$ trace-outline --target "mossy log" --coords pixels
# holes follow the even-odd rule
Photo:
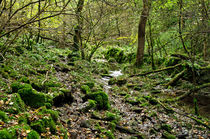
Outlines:
[[[144,73],[132,75],[130,75],[130,77],[139,76],[144,76],[149,74],[156,73],[163,71],[170,70],[176,68],[180,66],[182,66],[181,62],[180,64],[174,65],[175,66],[171,66],[164,68],[160,69],[151,71]]]
[[[181,113],[176,111],[172,108],[162,103],[160,100],[156,99],[156,100],[167,112],[174,113],[174,112],[187,117],[193,120],[199,124],[202,125],[207,128],[210,129],[210,126],[204,123],[206,122],[203,122],[203,121],[196,118],[192,116],[191,116],[188,114]],[[210,82],[209,85],[210,87]],[[203,85],[202,87],[204,87]]]
[[[184,70],[174,76],[173,80],[172,78],[167,84],[164,85],[167,86],[174,85],[182,76],[183,78],[184,73],[188,70],[186,69],[184,69]]]
[[[166,102],[173,102],[181,100],[188,96],[193,92],[195,92],[201,89],[208,87],[210,87],[210,83],[207,83],[197,86],[189,91],[185,93],[184,94],[179,96],[174,99],[168,99],[164,101]]]
[[[189,60],[191,58],[187,56],[182,54],[172,54],[171,56],[180,58],[184,60]]]

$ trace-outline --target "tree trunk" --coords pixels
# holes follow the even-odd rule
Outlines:
[[[83,11],[84,4],[84,0],[79,0],[77,6],[76,17],[77,15],[77,22],[78,22],[74,30],[75,32],[75,34],[73,38],[74,39],[74,43],[73,45],[76,51],[78,51],[80,48],[82,57],[84,60],[85,55],[84,57],[84,52],[82,44],[82,36],[81,38],[82,31],[82,27],[83,21],[81,15],[82,9]]]
[[[147,19],[149,15],[149,11],[151,6],[151,1],[149,0],[143,0],[143,9],[141,15],[139,24],[138,29],[138,44],[137,53],[136,62],[136,66],[140,66],[143,62],[144,51],[145,41],[145,31]]]

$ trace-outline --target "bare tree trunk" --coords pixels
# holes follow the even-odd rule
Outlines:
[[[81,15],[82,9],[83,11],[84,4],[84,0],[79,0],[77,6],[76,17],[77,15],[77,22],[78,22],[74,30],[75,32],[73,39],[74,37],[74,43],[73,45],[76,51],[78,51],[80,48],[81,52],[81,55],[83,59],[85,58],[84,54],[84,50],[82,44],[83,46],[82,41],[82,36],[81,38],[82,31],[82,27],[83,21]]]
[[[154,58],[154,49],[153,40],[154,42],[152,35],[151,22],[152,21],[148,20],[149,26],[149,37],[151,49],[151,57],[152,67],[153,71],[155,69]]]
[[[138,29],[138,44],[137,53],[136,62],[136,66],[140,66],[143,62],[144,51],[145,41],[145,31],[147,19],[149,15],[149,11],[151,6],[151,1],[149,0],[143,0],[143,9],[141,15],[139,24]]]
[[[40,30],[41,26],[40,16],[39,14],[39,18],[37,19],[39,19],[38,24],[38,31],[37,38],[36,42],[38,43],[40,38],[40,34],[41,28]],[[41,9],[41,0],[39,0],[38,7],[38,13],[40,13]]]

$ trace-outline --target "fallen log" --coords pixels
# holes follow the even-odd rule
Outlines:
[[[163,71],[170,70],[183,65],[182,64],[181,62],[180,64],[179,64],[172,66],[167,67],[162,69],[155,70],[144,73],[132,75],[128,76],[130,77],[139,76],[143,76],[153,73],[157,73]]]
[[[185,93],[184,94],[177,97],[173,99],[168,99],[163,102],[173,102],[181,100],[188,96],[192,93],[204,88],[209,87],[210,87],[210,83],[206,83],[195,87],[189,91]]]
[[[174,85],[182,76],[183,78],[184,73],[188,70],[186,69],[184,69],[184,70],[174,76],[173,80],[172,78],[167,84],[164,85],[167,86]]]
[[[192,116],[191,116],[188,114],[181,113],[176,111],[172,108],[163,104],[160,100],[156,99],[157,101],[167,112],[174,113],[174,112],[179,114],[182,115],[183,115],[193,120],[199,124],[202,125],[207,128],[210,129],[210,126],[201,120],[198,119]],[[203,85],[202,87],[204,87]],[[209,84],[210,86],[210,83]]]

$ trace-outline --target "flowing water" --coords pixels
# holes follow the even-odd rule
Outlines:
[[[100,81],[103,85],[104,84],[103,88],[106,93],[108,93],[108,92],[111,87],[111,86],[108,85],[108,81],[110,80],[110,77],[104,76],[106,77],[102,77]],[[108,71],[110,72],[109,76],[113,77],[117,77],[123,75],[122,71],[120,70],[116,70],[114,71]]]

